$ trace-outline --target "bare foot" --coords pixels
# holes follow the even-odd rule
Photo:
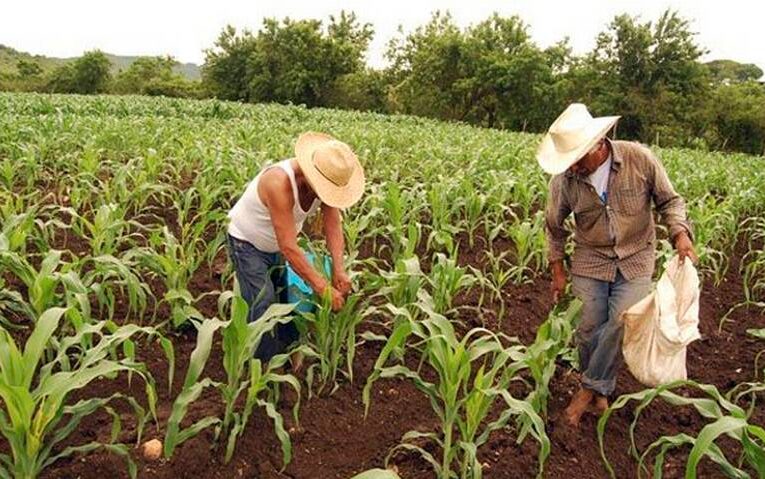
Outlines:
[[[580,387],[580,389],[575,393],[565,411],[564,416],[569,426],[578,427],[581,417],[585,412],[590,404],[593,400],[594,393],[590,390]]]

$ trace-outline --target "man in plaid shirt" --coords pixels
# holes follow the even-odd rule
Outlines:
[[[565,419],[571,426],[577,426],[582,415],[593,405],[600,413],[608,407],[607,397],[614,392],[621,356],[622,326],[618,316],[649,293],[654,268],[656,235],[651,203],[655,205],[681,260],[697,261],[692,242],[692,230],[687,218],[684,200],[674,191],[663,165],[649,149],[637,143],[609,140],[606,136],[620,117],[593,118],[583,104],[572,104],[553,123],[538,150],[537,159],[544,170],[552,175],[546,209],[546,230],[554,300],[558,301],[566,288],[565,247],[569,232],[563,223],[574,213],[574,252],[570,264],[573,292],[584,304],[576,335],[582,379],[580,387],[565,411]]]

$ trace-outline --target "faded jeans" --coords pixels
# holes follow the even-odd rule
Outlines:
[[[248,322],[252,322],[260,318],[270,305],[277,302],[286,303],[287,299],[286,270],[281,253],[268,253],[261,251],[249,242],[237,239],[228,234],[228,244],[229,254],[234,267],[242,296],[249,306]],[[255,352],[255,357],[264,361],[268,361],[275,355],[285,352],[290,345],[298,339],[299,334],[295,325],[291,322],[286,324],[277,324],[274,331],[263,336],[260,343]]]
[[[586,277],[574,275],[572,282],[573,294],[583,302],[581,318],[576,331],[576,338],[579,354],[580,369],[583,374],[582,383],[584,387],[607,397],[615,391],[616,379],[622,360],[621,348],[623,335],[623,328],[619,318],[620,314],[649,294],[651,286],[651,277],[636,278],[628,282],[618,270],[614,282],[602,281]]]

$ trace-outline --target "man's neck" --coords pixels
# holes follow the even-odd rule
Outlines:
[[[295,159],[291,159],[291,164],[293,171],[295,175],[295,182],[298,188],[298,195],[303,198],[307,198],[312,201],[318,197],[310,186],[307,181],[298,163]]]
[[[607,160],[610,156],[610,147],[607,142],[604,142],[601,147],[598,151],[599,159],[593,171],[597,171],[597,169],[601,167]]]

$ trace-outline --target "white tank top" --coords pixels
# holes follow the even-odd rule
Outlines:
[[[293,216],[295,223],[296,231],[300,232],[306,218],[315,212],[321,202],[318,198],[314,200],[308,211],[304,211],[300,203],[294,171],[289,158],[264,169],[249,183],[243,194],[228,213],[230,220],[227,233],[240,240],[247,241],[263,252],[272,253],[278,252],[279,248],[268,208],[263,204],[258,193],[258,186],[260,177],[268,168],[277,167],[286,172],[289,178],[294,198]]]

